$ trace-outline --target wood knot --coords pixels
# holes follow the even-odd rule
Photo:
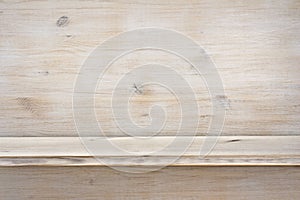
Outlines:
[[[216,99],[226,110],[229,110],[231,107],[231,100],[225,95],[218,95],[217,94]]]
[[[135,93],[140,95],[143,94],[143,91],[141,87],[139,87],[135,84],[133,85],[134,91]]]
[[[69,22],[69,18],[67,16],[63,16],[61,17],[57,20],[56,25],[59,27],[63,27],[67,25],[68,25]]]
[[[38,114],[39,108],[38,104],[31,98],[27,97],[18,97],[17,100],[20,105],[26,110],[33,114]]]
[[[40,118],[44,117],[46,113],[48,110],[47,104],[45,101],[41,101],[41,100],[30,97],[20,97],[16,98],[17,103],[21,106],[22,109],[32,114],[32,116],[37,117],[35,118]]]

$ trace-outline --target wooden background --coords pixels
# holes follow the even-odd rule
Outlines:
[[[288,199],[295,200],[299,199],[300,192],[299,188],[300,178],[299,168],[287,167],[210,167],[169,167],[155,172],[143,174],[126,174],[115,171],[109,168],[99,167],[22,167],[20,168],[0,168],[1,172],[0,177],[0,186],[1,199],[22,199],[26,200],[36,199],[40,200],[57,199],[124,199],[153,199],[157,200],[176,199],[218,199],[222,200],[227,199],[247,199],[251,200],[256,199],[268,199],[277,200]]]
[[[72,116],[72,96],[74,83],[81,66],[92,50],[110,37],[127,30],[144,27],[158,27],[176,30],[191,38],[204,48],[216,65],[224,85],[226,96],[218,98],[226,104],[227,111],[226,122],[222,135],[257,135],[261,136],[280,135],[299,135],[300,94],[299,45],[300,40],[299,1],[252,1],[182,1],[152,1],[147,3],[143,1],[16,1],[0,2],[1,44],[0,48],[1,64],[1,111],[0,132],[1,136],[77,136]],[[203,111],[198,135],[205,135],[210,116],[205,109],[210,101],[204,91],[198,93],[199,105]],[[151,58],[145,53],[140,52],[122,61],[130,68],[141,62],[147,63]],[[99,107],[98,112],[107,119],[103,125],[107,135],[123,136],[112,124],[110,116]],[[193,84],[201,91],[202,80],[198,77],[189,77],[192,71],[182,70],[183,77],[198,81]],[[124,71],[119,65],[112,69],[119,70],[120,74],[108,74],[112,81],[120,77]],[[166,54],[153,52],[155,60],[163,59]],[[105,98],[105,91],[100,88],[97,92]],[[155,95],[154,91],[145,95]]]
[[[0,1],[0,167],[1,198],[8,199],[69,199],[73,198],[96,199],[105,194],[107,198],[130,199],[130,195],[148,200],[153,194],[156,199],[166,199],[171,197],[197,199],[201,196],[211,199],[299,199],[299,182],[300,176],[298,167],[286,167],[300,164],[300,13],[300,0],[210,1],[206,0],[192,1],[177,0],[173,1],[154,0],[149,2],[140,0],[126,1],[70,1],[60,1],[20,1]],[[199,129],[194,143],[184,156],[173,165],[185,165],[185,167],[166,168],[153,175],[138,175],[134,177],[119,174],[103,167],[98,168],[90,167],[44,167],[42,166],[101,165],[88,156],[78,139],[72,111],[72,95],[77,75],[84,61],[97,46],[109,38],[122,32],[144,27],[155,27],[175,30],[189,37],[202,46],[215,64],[222,79],[226,95],[215,97],[226,108],[226,118],[222,135],[215,148],[207,158],[202,160],[196,159],[198,150],[196,146],[203,140],[212,117],[210,97],[203,81],[190,67],[165,52],[153,51],[142,51],[134,53],[121,59],[113,65],[103,81],[114,81],[138,64],[144,64],[153,60],[168,64],[181,72],[182,76],[190,82],[196,92],[197,102],[201,111]],[[176,133],[175,126],[180,117],[175,99],[165,91],[155,87],[144,88],[142,94],[136,95],[132,102],[132,116],[138,124],[147,125],[149,118],[147,109],[154,102],[160,102],[171,111],[171,118],[168,119],[169,125],[160,135],[163,141],[171,140]],[[114,140],[126,143],[134,149],[144,151],[141,146],[136,146],[116,127],[108,105],[112,84],[103,84],[96,89],[96,113],[105,133]],[[144,161],[126,158],[120,161],[112,159],[115,164],[148,165]],[[276,165],[276,168],[255,167],[235,168],[232,166],[257,165]],[[161,184],[165,192],[159,191],[154,184]],[[82,185],[87,185],[87,190],[78,189]],[[84,176],[94,176],[100,179],[89,179]],[[199,166],[190,169],[187,165]],[[169,180],[180,183],[180,187]],[[204,165],[219,167],[198,167]],[[224,168],[218,165],[230,166]],[[171,190],[167,184],[172,184]]]

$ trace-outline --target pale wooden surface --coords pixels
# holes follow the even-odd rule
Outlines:
[[[126,1],[67,0],[63,1],[21,0],[17,1],[0,1],[0,183],[0,200],[31,199],[197,199],[300,199],[300,176],[299,167],[285,167],[299,165],[300,103],[300,0],[212,1],[208,0],[190,1],[179,0],[173,1],[154,0],[150,1],[135,0],[130,2]],[[197,102],[201,111],[198,137],[184,156],[173,164],[179,167],[169,167],[156,172],[144,174],[125,174],[99,165],[80,145],[73,120],[72,107],[72,93],[75,80],[82,64],[95,47],[116,34],[141,27],[159,27],[179,31],[192,39],[204,48],[215,64],[223,81],[226,95],[215,97],[226,108],[226,119],[222,136],[211,154],[204,159],[198,159],[197,155],[199,144],[206,133],[211,117],[211,101],[204,83],[191,68],[179,60],[163,52],[147,51],[136,52],[115,63],[103,81],[115,80],[136,65],[156,61],[163,64],[167,63],[180,71],[183,77],[190,81],[196,92]],[[148,123],[147,109],[154,101],[164,103],[171,111],[170,125],[160,136],[175,136],[175,126],[179,118],[174,98],[164,91],[151,86],[133,100],[132,115],[135,121],[143,125]],[[112,85],[104,84],[96,89],[96,112],[103,129],[114,141],[142,151],[141,146],[131,143],[114,124],[109,105]],[[128,165],[141,166],[156,164],[163,160],[163,156],[147,162],[142,158],[101,155],[114,165]],[[275,165],[281,167],[233,167],[246,165]],[[152,146],[158,146],[160,142],[153,142]],[[78,167],[59,167],[73,165]],[[166,137],[161,141],[170,139]],[[219,167],[225,165],[231,167]],[[192,167],[186,165],[197,165]]]
[[[126,137],[112,138],[108,140],[124,150],[122,153],[111,151],[101,151],[100,153],[92,155],[86,151],[79,138],[75,137],[26,137],[22,138],[10,137],[3,137],[0,141],[0,166],[101,166],[105,165],[101,161],[112,166],[143,166],[164,165],[169,162],[169,158],[178,157],[178,153],[179,146],[167,151],[157,153],[153,157],[149,152],[159,151],[163,146],[173,141],[175,137],[158,137],[151,140],[137,140]],[[300,166],[300,136],[221,136],[211,152],[205,157],[200,157],[200,149],[205,137],[198,136],[180,158],[173,163],[172,166],[241,166],[248,165],[255,166],[259,165],[268,166]],[[106,140],[102,138],[91,138],[88,140]],[[100,162],[93,157],[93,156],[100,157]],[[131,155],[125,154],[125,151],[132,153]],[[182,141],[187,138],[181,137]]]
[[[223,135],[299,135],[300,123],[299,89],[300,85],[299,55],[300,37],[300,0],[276,1],[255,0],[250,2],[225,0],[217,1],[150,1],[75,1],[0,1],[0,66],[0,111],[0,136],[76,136],[71,107],[73,87],[76,77],[81,65],[94,48],[110,37],[127,30],[144,27],[158,27],[176,30],[190,37],[205,49],[216,65],[224,84],[226,96],[217,99],[225,105],[227,113]],[[153,57],[157,62],[173,64],[174,68],[181,68],[183,77],[190,81],[196,90],[201,113],[198,135],[205,135],[211,117],[209,97],[200,77],[194,75],[190,67],[186,66],[161,52],[138,52],[119,61],[105,79],[115,80],[136,64],[151,62]],[[163,93],[157,88],[149,88],[150,92],[146,92],[133,100],[134,108],[132,115],[137,122],[143,124],[147,122],[146,108],[153,101],[164,102],[173,110],[174,101],[167,92]],[[125,136],[116,128],[109,110],[109,93],[112,88],[105,84],[97,89],[96,110],[106,135],[115,136]],[[175,131],[172,124],[161,135],[174,135]],[[179,116],[174,112],[170,121],[175,123]]]
[[[25,200],[49,200],[86,199],[90,200],[109,199],[136,199],[140,200],[147,199],[197,199],[236,200],[245,199],[254,200],[283,200],[281,199],[295,200],[299,199],[300,193],[300,168],[290,167],[169,167],[156,172],[141,174],[131,174],[121,173],[105,167],[15,167],[8,168],[0,167],[0,191],[1,199],[8,200],[16,200],[20,199]]]

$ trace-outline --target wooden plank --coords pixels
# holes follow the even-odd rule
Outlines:
[[[0,167],[0,191],[1,199],[5,200],[20,199],[26,200],[83,199],[95,200],[100,199],[158,199],[162,200],[173,199],[208,199],[237,200],[243,199],[247,200],[258,199],[256,200],[270,199],[274,200],[291,199],[299,199],[300,195],[300,168],[292,167],[170,167],[154,172],[143,174],[129,174],[120,172],[104,167],[10,167],[12,168]]]
[[[193,1],[176,0],[171,3],[157,0],[149,2],[141,1],[73,1],[28,1],[0,1],[0,8],[0,108],[1,112],[0,123],[0,136],[77,136],[72,113],[72,95],[74,82],[82,64],[95,47],[109,38],[121,32],[143,27],[160,27],[178,31],[191,38],[202,46],[215,63],[223,81],[226,95],[218,98],[219,102],[223,103],[227,112],[223,135],[299,135],[300,125],[299,89],[300,85],[299,54],[300,28],[299,21],[300,5],[298,0],[281,1],[277,0],[268,1],[256,0],[252,2],[223,0],[216,2],[207,0]],[[194,71],[179,60],[162,52],[137,52],[130,56],[120,60],[104,78],[104,84],[96,90],[96,113],[106,134],[110,136],[125,136],[114,123],[110,110],[109,97],[113,85],[105,80],[116,80],[137,64],[155,61],[172,65],[176,69],[180,69],[182,76],[188,80],[195,89],[200,110],[200,125],[197,135],[205,135],[212,116],[210,108],[211,101],[202,79],[194,75]],[[152,87],[146,92],[133,100],[134,109],[132,115],[137,123],[144,125],[148,120],[146,108],[153,102],[163,103],[172,110],[176,105],[174,98],[165,91]],[[175,136],[176,132],[174,124],[179,118],[178,114],[172,112],[169,125],[161,135]]]
[[[175,0],[171,2],[158,0],[110,1],[78,0],[54,1],[30,0],[0,1],[0,181],[0,200],[23,199],[203,199],[300,199],[300,168],[300,144],[300,91],[300,48],[300,0],[215,1],[205,0]],[[161,51],[137,51],[121,58],[110,67],[95,91],[95,114],[109,141],[135,153],[131,155],[106,150],[96,155],[109,166],[127,168],[135,172],[151,171],[152,167],[172,165],[156,172],[137,174],[124,173],[107,168],[88,153],[77,136],[72,107],[74,83],[82,65],[94,48],[109,38],[126,31],[145,27],[158,27],[177,31],[192,39],[202,47],[215,64],[224,85],[225,95],[211,97],[205,83],[190,65],[177,57]],[[154,62],[171,66],[193,87],[200,110],[199,117],[200,123],[194,141],[182,156],[171,164],[167,161],[177,158],[179,146],[152,156],[147,154],[173,141],[181,117],[178,102],[169,92],[153,85],[140,90],[135,82],[129,89],[136,92],[131,100],[131,116],[138,125],[145,126],[150,122],[148,110],[154,103],[164,105],[168,112],[167,126],[158,136],[148,140],[137,140],[127,137],[116,125],[111,110],[111,94],[118,79],[138,65]],[[222,134],[214,148],[207,157],[199,157],[199,153],[212,117],[212,97],[226,109],[226,120]],[[88,139],[101,142],[106,141],[94,132]],[[83,110],[94,105],[84,105],[78,109]],[[189,126],[184,132],[191,133]],[[182,140],[188,139],[187,135]]]
[[[175,159],[172,165],[217,166],[245,166],[249,165],[280,166],[300,166],[300,136],[221,136],[211,152],[205,157],[200,157],[200,148],[206,137],[197,136],[191,145],[178,160]],[[0,141],[0,166],[28,166],[40,165],[45,166],[49,165],[54,166],[91,166],[93,165],[100,166],[104,164],[94,158],[84,147],[79,138],[71,137],[27,137],[23,138],[7,137],[3,137]],[[151,166],[168,164],[170,159],[178,157],[178,152],[180,152],[180,145],[166,151],[160,151],[166,144],[170,144],[174,139],[174,137],[159,137],[144,140],[122,137],[120,138],[87,138],[92,141],[99,141],[108,140],[115,145],[130,153],[110,151],[106,149],[93,155],[109,165],[116,166]],[[148,152],[154,152],[158,151],[155,155]],[[182,141],[187,140],[183,136]]]

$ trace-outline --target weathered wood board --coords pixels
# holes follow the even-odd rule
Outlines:
[[[0,168],[0,189],[1,199],[47,200],[62,199],[87,199],[91,200],[106,199],[212,199],[233,200],[247,199],[251,200],[256,199],[260,200],[267,199],[277,200],[288,199],[298,199],[300,195],[300,169],[293,167],[169,167],[156,172],[142,174],[131,174],[121,173],[105,167],[23,167],[3,168]]]
[[[260,0],[250,1],[192,1],[188,2],[179,0],[171,3],[167,1],[130,1],[1,1],[0,6],[1,10],[0,17],[1,34],[0,45],[1,75],[0,79],[1,93],[0,104],[1,108],[0,129],[0,136],[77,136],[72,113],[72,95],[77,74],[85,60],[94,48],[109,38],[121,32],[143,27],[157,27],[175,30],[191,38],[203,47],[215,64],[223,81],[226,96],[220,97],[219,101],[224,102],[226,109],[226,120],[222,135],[299,135],[300,97],[299,43],[300,39],[300,4],[299,0],[289,1],[266,1]],[[107,75],[105,80],[116,80],[129,69],[139,64],[154,61],[168,63],[175,68],[181,67],[181,75],[192,83],[195,89],[201,113],[198,135],[205,135],[211,118],[210,100],[203,82],[198,76],[193,76],[193,70],[164,52],[137,52],[118,61]],[[104,84],[96,90],[96,112],[106,135],[115,136],[125,136],[115,125],[108,109],[111,88],[109,84]],[[133,117],[140,124],[147,123],[147,106],[153,101],[168,102],[167,106],[173,108],[174,100],[167,92],[154,88],[149,88],[146,92],[133,100]],[[172,124],[161,135],[176,135]],[[170,122],[178,120],[179,114],[173,113]]]
[[[75,137],[28,137],[24,138],[8,137],[3,137],[0,141],[0,166],[103,166],[105,163],[111,166],[138,166],[142,168],[145,166],[154,166],[156,165],[165,166],[168,161],[167,158],[178,157],[172,165],[175,166],[268,166],[300,166],[300,157],[299,153],[300,149],[300,136],[292,136],[288,137],[280,136],[265,137],[259,136],[225,136],[220,138],[214,148],[207,156],[203,157],[199,155],[201,145],[206,137],[196,137],[193,142],[180,158],[177,153],[176,149],[170,149],[169,151],[159,152],[154,155],[147,153],[159,150],[163,144],[172,142],[175,137],[157,137],[151,140],[147,140],[140,142],[132,138],[126,137],[115,137],[108,140],[123,149],[132,153],[131,155],[121,154],[114,151],[104,151],[97,154],[90,154],[82,144],[79,138]],[[88,138],[91,140],[107,140],[106,138]],[[94,157],[99,158],[106,163],[97,161]]]
[[[205,0],[146,1],[142,0],[125,1],[86,0],[47,1],[37,0],[0,1],[0,199],[8,200],[21,199],[206,199],[300,199],[300,192],[300,153],[300,0],[213,1]],[[95,105],[95,115],[108,139],[99,136],[97,132],[87,135],[94,141],[108,140],[141,155],[160,148],[163,143],[168,143],[174,140],[181,115],[178,101],[167,90],[154,86],[141,88],[135,81],[129,89],[135,92],[130,102],[131,117],[136,124],[147,126],[150,120],[149,109],[155,102],[165,106],[169,113],[165,129],[154,139],[138,143],[119,129],[114,120],[111,104],[111,95],[117,81],[137,66],[154,62],[170,66],[186,79],[195,92],[196,102],[200,110],[198,130],[192,144],[173,165],[155,172],[140,174],[128,174],[109,169],[99,162],[86,150],[78,136],[74,120],[73,105],[74,86],[84,62],[100,44],[123,32],[150,27],[177,31],[191,39],[202,47],[217,69],[224,87],[225,95],[211,96],[205,82],[187,62],[167,52],[156,50],[140,50],[122,57],[112,64],[95,89],[95,104],[82,106],[78,110]],[[171,150],[152,157],[117,155],[110,151],[97,155],[111,165],[141,169],[163,164],[170,158],[179,156]],[[212,102],[213,98],[223,106],[226,112],[223,130],[213,150],[205,157],[199,157],[199,149],[203,143],[213,117]],[[191,127],[186,126],[186,135],[180,139],[184,141],[189,135]],[[124,47],[116,46],[110,50],[116,51]]]

